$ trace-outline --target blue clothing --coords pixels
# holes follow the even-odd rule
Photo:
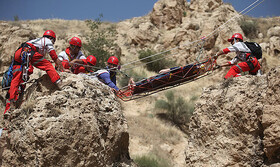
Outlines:
[[[107,85],[112,88],[113,88],[118,91],[119,89],[116,85],[116,72],[113,72],[107,69],[106,72],[103,72],[97,75],[98,79],[100,80]]]

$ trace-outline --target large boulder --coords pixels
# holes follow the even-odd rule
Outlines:
[[[280,27],[278,26],[276,26],[271,28],[267,30],[267,35],[269,38],[269,50],[268,48],[269,53],[268,54],[272,56],[276,56],[279,57],[280,55]]]
[[[156,27],[160,28],[164,28],[168,30],[175,28],[176,26],[181,24],[182,22],[182,18],[184,17],[184,13],[186,10],[186,1],[184,0],[160,0],[154,4],[154,6],[153,10],[150,15],[151,24],[152,22]]]
[[[279,77],[280,73],[280,68],[273,68],[267,75],[268,80],[268,84],[267,91],[264,104],[265,104],[263,111],[262,122],[263,130],[264,128],[263,135],[263,139],[264,151],[269,162],[271,163],[276,162],[280,162],[280,121],[279,123],[280,115],[280,81]]]
[[[269,29],[268,28],[267,35],[269,37],[276,36],[280,37],[280,26],[276,26],[274,27],[273,27]]]
[[[280,37],[278,36],[272,36],[269,40],[270,50],[269,48],[270,53],[269,51],[270,56],[275,56],[280,57]]]
[[[223,1],[221,0],[192,0],[190,5],[190,9],[198,12],[211,12],[223,4]]]
[[[59,91],[46,74],[26,90],[27,99],[22,105],[21,109],[14,110],[11,115],[11,120],[8,124],[9,134],[6,138],[7,143],[2,154],[2,166],[94,166],[98,167],[111,166],[120,166],[131,165],[128,149],[129,141],[129,135],[127,129],[127,123],[121,111],[120,103],[116,101],[116,98],[111,89],[96,79],[86,78],[80,75],[62,74],[66,86],[60,91]]]
[[[280,81],[278,76],[280,71],[280,67],[270,71],[268,75],[258,76],[245,76],[226,80],[221,84],[205,89],[200,101],[197,105],[189,127],[190,133],[189,143],[186,149],[186,164],[189,166],[260,166],[280,162],[279,152],[280,150],[280,140],[279,136],[280,132],[279,125],[279,121],[280,117],[279,112],[279,102]]]

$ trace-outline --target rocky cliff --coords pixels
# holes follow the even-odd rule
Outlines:
[[[3,166],[19,166],[24,163],[33,166],[117,166],[134,165],[129,161],[127,122],[123,117],[120,105],[110,90],[99,82],[85,79],[80,76],[61,74],[66,80],[73,80],[61,91],[57,90],[53,85],[49,85],[48,77],[45,76],[39,79],[37,83],[27,88],[27,100],[23,103],[22,108],[13,112],[11,124],[2,125],[9,128],[10,132],[4,131],[1,144],[5,149],[0,150],[1,162]],[[187,166],[259,166],[279,163],[279,84],[279,68],[269,71],[269,66],[264,76],[235,78],[205,89],[190,124],[190,138],[187,145],[185,159]],[[189,3],[183,0],[159,0],[154,6],[153,10],[146,16],[134,18],[117,23],[117,32],[115,44],[119,45],[123,54],[122,63],[126,63],[137,60],[137,51],[144,49],[152,49],[158,52],[177,47],[176,51],[172,51],[172,57],[180,66],[192,62],[200,51],[200,46],[187,44],[209,34],[224,23],[238,14],[231,5],[225,4],[220,0],[193,0]],[[5,71],[10,63],[14,52],[22,42],[41,36],[44,30],[51,29],[57,33],[57,41],[55,45],[57,53],[68,46],[68,40],[77,34],[84,42],[89,31],[83,21],[44,20],[34,21],[8,22],[0,21],[0,72]],[[270,20],[267,24],[274,22],[275,26],[269,25],[264,34],[260,34],[258,39],[263,49],[264,57],[276,57],[272,60],[276,65],[279,61],[280,47],[278,18]],[[221,31],[208,38],[204,46],[206,56],[211,56],[219,49],[228,45],[227,38],[235,32],[243,33],[237,20],[233,20]],[[155,100],[148,99],[148,103],[139,101],[130,105],[147,106],[153,106]],[[147,125],[147,129],[151,129],[148,121],[144,124],[139,121],[141,125]],[[136,130],[140,127],[135,122],[131,121]],[[144,144],[136,140],[137,146],[141,148]],[[222,72],[217,71],[218,77],[222,79]],[[4,93],[1,93],[0,100],[4,101]],[[185,157],[181,153],[172,157]],[[4,102],[0,106],[3,111]],[[138,136],[142,133],[133,133]],[[151,147],[155,146],[152,140]],[[39,78],[34,73],[34,78]],[[187,91],[184,96],[189,96]],[[133,120],[138,118],[133,115]],[[148,115],[145,110],[144,115]]]
[[[2,166],[20,166],[24,164],[28,166],[98,166],[102,167],[107,166],[133,166],[130,161],[129,152],[128,153],[129,137],[127,123],[121,111],[121,108],[110,88],[97,80],[85,78],[79,75],[61,74],[64,80],[68,84],[60,91],[54,86],[47,75],[42,76],[37,82],[32,84],[26,91],[25,101],[20,109],[13,111],[9,122],[1,120],[2,126],[8,127],[8,131],[3,132],[1,144],[2,146],[0,153],[1,153]]]
[[[189,166],[256,166],[271,165],[277,163],[280,165],[280,124],[278,120],[280,119],[280,81],[279,77],[280,71],[280,67],[270,70],[267,75],[259,76],[249,76],[236,78],[224,81],[223,83],[211,86],[205,89],[197,105],[189,127],[190,135],[188,146],[185,151],[186,155],[186,164]]]

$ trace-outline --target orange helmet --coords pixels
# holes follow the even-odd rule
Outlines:
[[[114,64],[114,65],[118,65],[119,63],[119,61],[117,57],[113,56],[112,56],[108,59],[107,63]]]
[[[77,37],[74,37],[70,39],[69,44],[72,45],[80,47],[82,46],[82,44],[81,40]]]
[[[87,63],[94,66],[95,64],[96,66],[96,61],[97,61],[95,56],[91,55],[89,55],[86,60]]]
[[[56,33],[55,35],[54,31],[50,30],[48,30],[44,32],[43,37],[50,37],[54,39],[55,42],[56,39]]]
[[[233,34],[231,38],[228,39],[228,42],[231,42],[235,39],[239,39],[243,41],[243,37],[240,33],[236,33],[234,34]]]

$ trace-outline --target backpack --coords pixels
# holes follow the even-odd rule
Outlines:
[[[7,71],[4,73],[1,85],[2,87],[2,89],[8,89],[10,87],[12,79],[13,79],[13,60]]]
[[[262,49],[260,45],[258,43],[254,42],[244,42],[247,47],[251,50],[252,55],[256,57],[257,59],[261,59],[262,57]]]
[[[13,60],[15,59],[13,59],[11,64],[8,69],[4,74],[3,76],[1,85],[3,90],[9,89],[9,88],[11,84],[11,82],[13,78],[13,66],[16,65],[21,65],[20,70],[21,72],[24,67],[29,65],[29,58],[33,56],[35,52],[33,51],[28,52],[24,51],[22,55],[22,63],[18,64],[18,63]],[[26,81],[28,80],[26,75],[28,74],[23,74],[23,80]],[[24,42],[19,49],[26,44]]]

